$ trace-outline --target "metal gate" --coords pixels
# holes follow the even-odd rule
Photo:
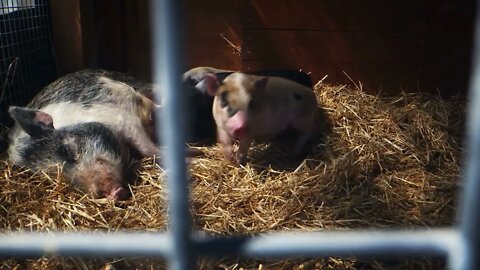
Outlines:
[[[171,269],[193,269],[194,259],[199,255],[220,257],[225,256],[282,258],[295,256],[308,257],[339,256],[374,257],[388,256],[428,255],[443,256],[447,258],[450,269],[476,269],[479,261],[479,237],[480,213],[476,207],[480,207],[480,134],[480,51],[476,47],[480,46],[480,20],[476,18],[474,56],[470,90],[470,103],[468,119],[463,193],[461,216],[456,227],[445,229],[424,230],[367,231],[296,233],[279,232],[245,237],[214,238],[191,234],[187,189],[186,172],[184,164],[183,132],[180,121],[176,121],[176,115],[181,111],[182,91],[171,91],[164,93],[166,106],[162,124],[163,136],[169,148],[165,158],[169,173],[167,178],[169,190],[169,231],[164,233],[122,233],[108,234],[88,233],[84,234],[72,233],[53,233],[48,234],[28,233],[13,233],[0,235],[0,255],[7,256],[26,257],[51,255],[74,256],[160,256],[168,259]],[[180,1],[172,0],[152,1],[152,22],[156,29],[153,34],[155,47],[156,79],[162,81],[165,89],[180,89],[181,51],[182,38],[177,30],[181,20]],[[480,11],[479,4],[476,11]]]

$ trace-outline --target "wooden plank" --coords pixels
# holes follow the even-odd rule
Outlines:
[[[102,0],[95,4],[95,28],[94,32],[98,58],[98,66],[104,68],[125,71],[140,79],[148,81],[152,81],[152,56],[149,5],[147,0],[133,1],[124,0],[108,11],[107,6],[110,0]],[[208,65],[228,69],[241,69],[241,58],[233,53],[231,48],[221,35],[225,37],[235,44],[240,45],[240,20],[237,12],[241,0],[229,1],[223,1],[215,0],[213,4],[205,5],[193,0],[189,0],[184,4],[185,9],[184,20],[186,68],[202,65]]]
[[[240,46],[242,37],[241,32],[241,23],[239,10],[241,6],[241,0],[228,1],[216,0],[209,1],[208,5],[203,2],[192,0],[188,0],[185,4],[185,55],[187,68],[191,68],[197,66],[212,66],[225,69],[239,70],[241,67],[241,58],[223,37],[236,46]]]
[[[152,66],[153,64],[151,43],[150,12],[148,0],[139,0],[135,1],[124,1],[125,39],[125,44],[126,66],[125,71],[137,78],[146,81],[153,81]]]
[[[356,32],[322,31],[296,31],[274,30],[244,30],[243,53],[242,55],[243,61],[251,61],[256,60],[279,63],[295,61],[304,62],[314,61],[335,62],[366,62],[385,63],[398,62],[402,63],[422,61],[422,56],[425,49],[424,40],[420,34],[394,33]]]
[[[472,45],[473,36],[472,35],[473,31],[468,33],[461,31],[457,31],[453,32],[436,32],[426,33],[424,37],[426,50],[424,52],[425,63],[431,63],[449,65],[453,64],[462,65],[468,65],[471,57]]]
[[[98,67],[98,51],[96,39],[95,13],[94,0],[81,0],[80,3],[81,30],[83,47],[83,51],[84,67]]]
[[[459,70],[457,66],[433,65],[424,64],[416,66],[396,64],[375,64],[353,63],[315,62],[303,62],[291,63],[284,65],[271,65],[267,63],[252,61],[243,62],[243,71],[252,71],[266,69],[295,69],[310,73],[314,84],[327,75],[329,76],[323,82],[333,84],[344,84],[353,85],[352,80],[357,84],[362,84],[364,90],[368,93],[375,94],[379,92],[386,94],[397,94],[401,91],[411,92],[422,91],[436,93],[440,92],[443,96],[460,95],[466,94],[468,73],[463,69]]]
[[[95,30],[96,36],[95,42],[98,50],[98,67],[110,70],[125,71],[126,67],[124,21],[125,12],[121,1],[115,0],[95,0],[94,3]]]
[[[447,95],[454,93],[465,93],[467,88],[474,17],[474,0],[447,1],[439,0],[417,0],[395,1],[369,0],[361,1],[335,0],[287,0],[280,2],[272,0],[246,0],[242,8],[244,32],[242,62],[243,70],[262,69],[291,68],[312,71],[313,80],[321,79],[325,74],[329,74],[328,81],[347,84],[349,80],[342,71],[347,72],[356,81],[360,80],[372,88],[413,89],[436,92],[437,88]]]
[[[185,56],[188,68],[199,66],[211,66],[224,69],[239,70],[241,67],[241,56],[235,53],[235,51],[224,44],[223,40],[219,40],[219,38],[214,36],[215,37],[199,38],[194,38],[190,43],[187,38],[187,49]],[[188,44],[195,44],[194,46]]]
[[[208,2],[195,0],[185,0],[184,3],[185,14],[195,13],[199,11],[210,11],[213,13],[222,13],[224,14],[230,12],[238,13],[240,11],[242,2],[246,2],[243,0],[231,0],[227,1],[223,0],[209,0]]]
[[[245,1],[242,10],[244,20],[243,24],[245,28],[295,29],[339,30],[348,31],[373,31],[406,32],[418,32],[423,30],[426,26],[426,18],[425,13],[427,9],[427,1],[409,0],[386,1],[382,0],[366,0],[360,1],[338,0],[284,0],[280,2],[275,0],[252,0]]]
[[[241,36],[240,29],[240,19],[238,18],[238,14],[230,12],[219,13],[213,12],[210,10],[197,10],[195,11],[191,10],[187,12],[184,22],[185,26],[185,32],[186,36],[195,36],[199,37],[212,36],[218,36],[221,34],[225,35],[232,39],[236,43],[240,43]]]
[[[54,53],[57,63],[58,75],[62,75],[84,68],[84,58],[81,23],[79,0],[66,1],[62,0],[51,0],[50,3],[51,10]]]

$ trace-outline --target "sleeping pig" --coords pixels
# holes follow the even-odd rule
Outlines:
[[[56,164],[62,165],[65,178],[95,198],[106,197],[119,200],[125,199],[128,195],[125,185],[131,159],[126,145],[116,133],[105,125],[98,122],[88,122],[69,125],[54,129],[54,122],[51,115],[35,109],[15,107],[10,107],[9,112],[16,123],[10,135],[9,159],[16,165],[37,169],[47,170]]]
[[[26,107],[11,107],[9,111],[15,123],[9,134],[9,159],[15,164],[35,169],[45,169],[54,164],[61,164],[66,178],[94,197],[109,197],[115,199],[123,199],[127,198],[126,184],[130,179],[127,170],[132,162],[132,151],[142,156],[160,155],[159,148],[154,142],[154,125],[153,121],[154,111],[162,109],[147,96],[153,93],[153,89],[135,89],[134,87],[144,86],[148,88],[147,84],[133,83],[126,77],[118,81],[119,74],[100,70],[85,70],[64,76],[44,88]]]
[[[304,149],[305,144],[316,132],[316,124],[318,109],[316,99],[311,88],[287,79],[278,77],[250,75],[242,73],[231,73],[222,82],[213,74],[206,74],[205,83],[209,94],[214,96],[212,110],[217,128],[218,141],[223,144],[223,153],[229,160],[235,160],[241,164],[245,164],[247,160],[247,152],[253,140],[266,140],[274,138],[289,129],[297,131],[299,135],[293,148],[293,153],[298,156]],[[239,148],[237,153],[233,156],[232,139],[239,139]]]

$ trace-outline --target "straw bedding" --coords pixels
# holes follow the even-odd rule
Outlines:
[[[319,84],[314,87],[319,103],[326,112],[321,124],[328,123],[325,138],[313,147],[304,160],[293,160],[282,145],[258,145],[249,151],[250,163],[244,167],[234,166],[223,159],[219,146],[201,147],[205,155],[190,166],[191,208],[195,228],[211,233],[227,235],[260,233],[272,230],[311,230],[416,227],[435,227],[452,225],[455,217],[462,145],[465,104],[461,99],[445,99],[425,93],[403,94],[392,97],[371,96],[358,89],[341,86]],[[139,181],[131,186],[133,199],[115,205],[106,199],[94,200],[68,185],[59,172],[47,174],[14,167],[6,162],[1,162],[0,188],[0,222],[3,230],[49,231],[58,230],[79,231],[90,230],[115,231],[121,229],[156,231],[166,231],[166,207],[165,172],[151,159],[143,159],[138,167]],[[438,269],[444,266],[443,260],[423,258],[361,261],[354,258],[328,258],[313,260],[219,260],[201,259],[196,263],[200,269]],[[3,260],[0,268],[5,269],[160,269],[167,267],[162,259],[140,258],[117,258],[95,259],[71,257],[67,258],[47,258],[27,260]]]

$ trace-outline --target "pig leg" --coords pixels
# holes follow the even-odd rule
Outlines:
[[[229,135],[225,130],[218,128],[217,131],[218,140],[221,144],[222,142],[222,150],[224,157],[228,159],[230,161],[234,161],[233,150],[231,137]]]
[[[239,148],[236,154],[236,158],[237,162],[241,165],[245,165],[247,162],[247,157],[248,151],[252,142],[252,140],[250,137],[246,137],[241,139],[239,144]]]
[[[159,156],[160,152],[159,148],[156,146],[147,133],[140,122],[141,121],[128,121],[125,123],[121,124],[118,130],[122,137],[128,141],[135,149],[139,151],[141,155],[147,157],[155,155]]]

